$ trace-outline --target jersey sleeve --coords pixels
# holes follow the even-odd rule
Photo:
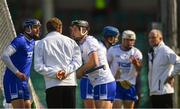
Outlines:
[[[93,39],[88,39],[87,44],[87,51],[88,55],[93,52],[98,50],[98,45],[99,47],[98,41],[96,39],[92,38]]]
[[[11,42],[10,46],[11,45],[17,50],[22,46],[24,42],[23,42],[22,38],[18,37],[17,37]]]

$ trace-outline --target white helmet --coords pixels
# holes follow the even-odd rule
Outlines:
[[[136,36],[135,32],[134,32],[130,30],[125,30],[122,34],[122,38],[125,39],[132,39],[136,40]]]

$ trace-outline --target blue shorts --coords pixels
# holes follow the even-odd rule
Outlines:
[[[94,99],[97,100],[101,100],[114,101],[116,93],[116,82],[115,81],[105,84],[98,85],[94,87]]]
[[[10,78],[12,77],[10,77],[5,74],[4,77],[3,81],[4,91],[5,96],[6,100],[7,103],[11,103],[11,101],[18,99],[30,100],[31,98],[31,96],[29,90],[29,86],[27,81],[22,81],[24,82],[20,81],[17,77]]]
[[[115,99],[118,100],[124,100],[137,101],[138,99],[137,95],[136,94],[135,86],[133,85],[128,89],[126,89],[121,86],[117,83],[115,84],[117,84],[116,91],[116,95]]]
[[[94,94],[93,90],[93,86],[91,84],[89,79],[85,77],[83,77],[82,79],[81,77],[80,84],[80,89],[81,99],[85,100],[86,99],[93,99],[93,92]]]

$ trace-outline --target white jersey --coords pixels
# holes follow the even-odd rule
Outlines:
[[[133,47],[128,51],[124,51],[121,49],[121,45],[120,44],[113,46],[111,48],[110,47],[107,54],[107,58],[110,65],[111,70],[114,76],[115,74],[119,69],[120,73],[121,71],[120,78],[115,81],[119,81],[128,80],[131,84],[135,85],[136,81],[137,72],[134,66],[130,61],[130,57],[133,56],[138,59],[142,60],[142,54],[137,48]]]
[[[115,80],[112,74],[107,61],[107,56],[106,58],[107,51],[104,45],[103,44],[98,42],[97,39],[96,39],[92,36],[87,36],[83,43],[81,44],[80,45],[81,50],[82,54],[82,58],[84,63],[86,63],[89,57],[87,56],[91,53],[95,51],[96,51],[98,55],[99,65],[99,66],[104,65],[105,65],[105,69],[100,69],[88,74],[88,77],[91,82],[92,85],[94,86],[107,83],[111,82]]]

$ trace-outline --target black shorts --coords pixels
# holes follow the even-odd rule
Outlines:
[[[46,97],[47,107],[50,108],[75,108],[76,106],[76,86],[58,86],[56,87],[48,88],[46,91]]]

